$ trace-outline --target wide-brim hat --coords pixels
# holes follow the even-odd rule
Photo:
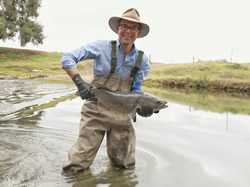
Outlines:
[[[140,21],[140,15],[138,11],[134,8],[131,8],[127,10],[120,16],[122,17],[114,16],[109,19],[109,25],[114,32],[117,33],[117,27],[119,23],[120,19],[122,19],[138,23],[140,24],[140,32],[141,32],[138,38],[144,37],[148,34],[150,29],[148,25],[147,24]]]

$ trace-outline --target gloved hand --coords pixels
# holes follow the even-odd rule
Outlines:
[[[91,90],[92,86],[84,81],[82,79],[80,75],[78,74],[76,74],[72,79],[73,81],[76,85],[78,89],[80,97],[82,98],[82,100],[86,99],[86,100],[93,97],[95,96],[91,93]]]
[[[136,111],[138,114],[139,115],[143,117],[148,117],[152,115],[153,113],[153,108],[146,106],[142,106],[142,107],[137,109]]]

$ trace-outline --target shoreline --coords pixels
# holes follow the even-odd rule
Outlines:
[[[232,81],[222,80],[208,81],[204,82],[199,80],[190,79],[189,78],[185,79],[169,79],[167,80],[147,79],[143,82],[143,86],[150,87],[159,87],[169,89],[187,89],[202,90],[206,90],[214,92],[222,91],[225,92],[239,92],[246,93],[250,95],[250,82],[244,82]]]
[[[167,64],[156,62],[149,63],[151,68],[146,80],[143,83],[144,86],[151,87],[159,87],[165,89],[186,89],[201,90],[235,92],[250,93],[250,63],[245,64],[235,63],[230,63],[223,60],[218,60],[216,61],[204,61],[192,63],[178,64]],[[54,53],[39,51],[5,48],[0,46],[0,80],[14,80],[18,79],[23,80],[41,80],[56,83],[72,83],[72,81],[67,74],[67,73],[62,70],[60,60],[63,54],[61,53]],[[93,60],[85,60],[87,61],[77,64],[78,70],[82,77],[87,82],[91,82],[93,75]]]
[[[206,81],[206,82],[199,80],[189,79],[191,78],[183,79],[170,79],[166,80],[154,79],[149,78],[145,80],[144,79],[143,86],[145,86],[151,88],[151,87],[167,89],[179,89],[183,90],[185,89],[189,90],[190,89],[199,91],[200,90],[205,90],[213,92],[232,92],[245,93],[249,95],[250,95],[250,82],[229,81],[225,80]],[[0,75],[0,81],[3,80],[37,80],[56,83],[61,83],[70,84],[73,82],[72,81],[65,71],[65,74],[53,75],[42,75],[44,74],[31,75],[28,77],[24,77]],[[92,73],[93,72],[89,69],[84,71],[80,71],[80,73],[82,77],[85,81],[90,83],[93,77]]]

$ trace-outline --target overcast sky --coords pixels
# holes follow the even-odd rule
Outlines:
[[[199,60],[210,60],[225,59],[230,61],[231,57],[233,62],[250,62],[250,0],[87,0],[42,0],[42,5],[39,10],[40,14],[38,20],[44,27],[44,32],[47,37],[44,41],[44,45],[34,46],[29,44],[24,48],[48,51],[68,52],[89,42],[101,39],[117,39],[117,35],[108,27],[108,21],[111,16],[119,16],[128,8],[135,7],[141,15],[141,20],[149,25],[151,30],[148,36],[136,40],[136,46],[152,57],[151,60],[155,62],[170,63],[175,63],[192,62],[194,56],[195,61]],[[20,48],[19,40],[4,42],[0,41],[0,46],[13,47]]]

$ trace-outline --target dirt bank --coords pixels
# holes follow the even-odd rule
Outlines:
[[[189,89],[206,89],[210,91],[218,91],[237,92],[245,92],[249,94],[250,94],[250,82],[236,82],[224,80],[208,81],[204,81],[188,79],[178,79],[160,80],[156,80],[148,79],[143,82],[143,86],[152,87],[172,88]]]

